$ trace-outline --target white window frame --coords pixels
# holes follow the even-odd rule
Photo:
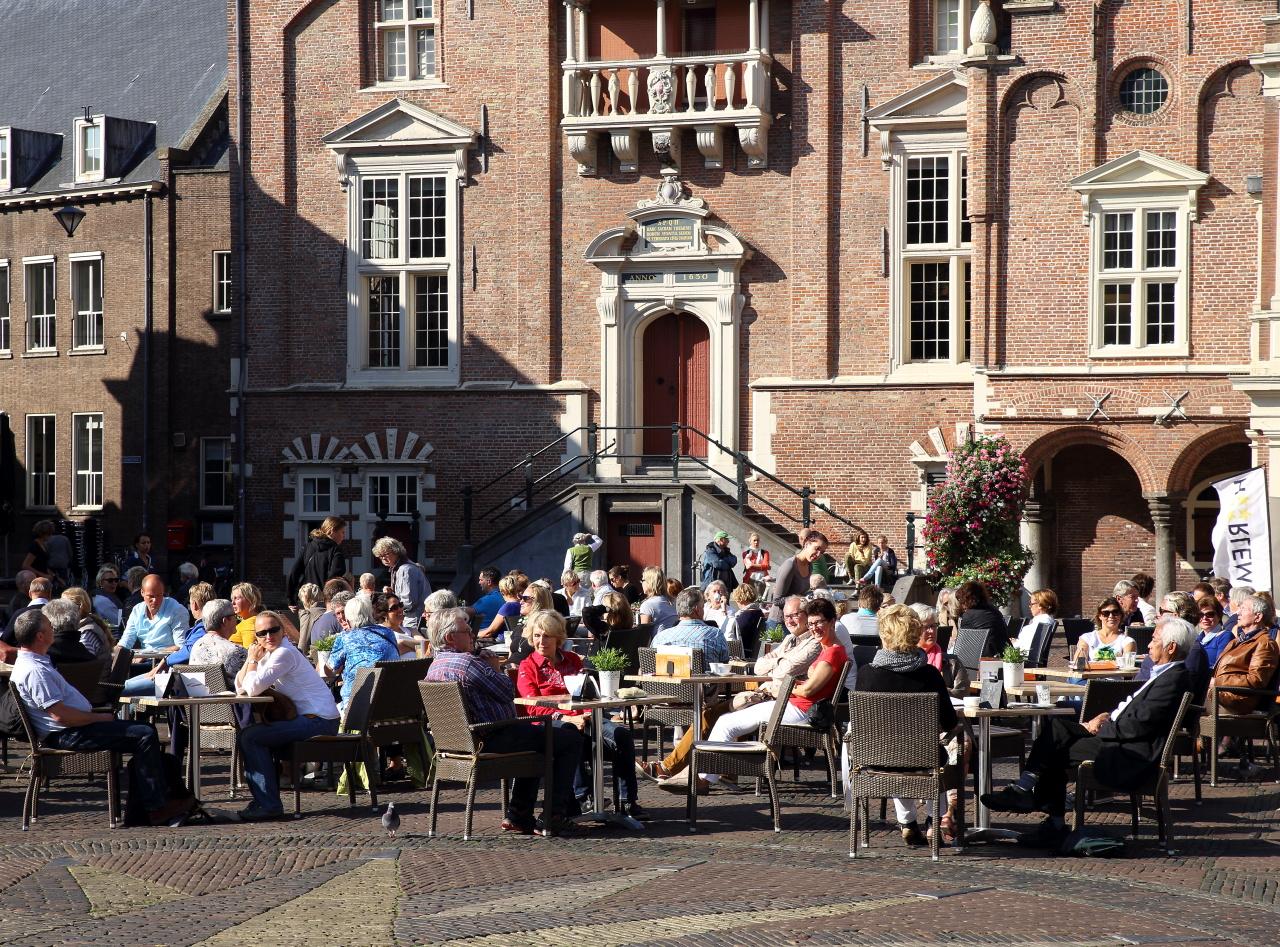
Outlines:
[[[327,469],[317,469],[305,468],[297,473],[297,496],[296,501],[297,517],[299,521],[315,519],[322,520],[326,517],[335,515],[338,506],[337,489],[337,480],[332,471]],[[328,481],[329,509],[324,511],[307,511],[304,502],[306,482],[310,480],[315,481]]]
[[[931,0],[931,32],[928,46],[930,52],[925,58],[925,62],[933,64],[951,64],[961,59],[966,55],[969,44],[969,32],[974,10],[975,0]],[[954,49],[941,49],[939,41],[940,33],[940,23],[939,10],[944,3],[955,2],[959,9],[958,47]]]
[[[377,511],[372,496],[373,479],[379,477],[389,478],[388,500],[393,501],[400,496],[398,488],[397,478],[403,477],[414,481],[414,507],[403,512],[389,506],[384,522],[411,522],[413,508],[421,509],[422,502],[422,474],[417,468],[409,470],[403,467],[377,467],[363,471],[364,506],[366,518],[371,521],[378,521]]]
[[[216,314],[230,314],[232,310],[234,287],[234,279],[231,260],[231,251],[227,250],[213,251],[212,266],[212,288],[211,311]]]
[[[72,509],[77,510],[99,510],[103,508],[105,493],[104,419],[104,414],[100,412],[72,413],[72,434],[71,438],[73,479],[72,488]],[[86,464],[80,454],[78,432],[78,427],[81,419],[96,419],[98,436],[98,468],[94,470],[90,462]],[[82,476],[97,478],[98,502],[80,502],[80,485]]]
[[[73,129],[73,144],[75,179],[76,183],[87,183],[100,182],[105,179],[105,162],[107,151],[107,143],[105,115],[99,114],[90,117],[88,121],[83,117],[75,119]],[[86,148],[85,129],[95,125],[100,131],[99,141],[100,151],[97,170],[86,170]]]
[[[432,17],[415,17],[415,0],[397,0],[403,17],[395,19],[383,19],[388,0],[373,0],[374,28],[376,36],[376,84],[381,87],[409,87],[441,84],[441,7],[445,0],[426,0],[431,9]],[[388,68],[389,38],[395,36],[403,43],[404,57],[404,75],[392,77]],[[428,72],[419,70],[417,39],[420,33],[429,32],[433,39],[434,47],[432,69]]]
[[[8,258],[0,258],[0,270],[3,274],[2,294],[0,294],[0,355],[9,356],[12,352],[12,272]]]
[[[0,127],[0,191],[9,191],[12,187],[13,138],[10,127]]]
[[[893,142],[891,164],[890,291],[894,314],[895,365],[961,366],[969,364],[966,325],[965,265],[972,261],[972,243],[962,240],[962,181],[967,162],[967,143],[964,137],[951,133],[923,134],[899,137]],[[949,356],[939,359],[913,359],[911,352],[911,322],[910,269],[913,263],[948,262],[950,286]],[[907,246],[907,169],[910,159],[945,156],[948,160],[948,238],[947,242]]]
[[[23,257],[24,299],[26,314],[25,324],[26,330],[26,352],[30,354],[57,354],[57,273],[56,258],[53,256]],[[37,266],[48,266],[52,275],[52,288],[50,298],[53,305],[53,313],[42,313],[41,316],[50,316],[52,320],[51,334],[53,342],[51,346],[36,347],[31,344],[34,337],[33,325],[31,269]]]
[[[30,510],[51,510],[56,508],[57,494],[57,423],[55,414],[38,413],[26,415],[24,426],[24,451],[27,474],[26,507]],[[36,471],[33,455],[32,421],[47,418],[52,425],[52,444],[53,469],[48,471]],[[35,480],[37,476],[45,476],[49,478],[48,493],[49,503],[35,503],[36,489]]]
[[[210,503],[206,487],[208,445],[215,442],[225,444],[227,471],[232,470],[233,464],[232,442],[230,437],[206,437],[200,439],[199,472],[200,509],[205,510],[229,510],[234,508],[234,486],[228,488],[227,504]]]
[[[363,386],[457,386],[460,378],[460,228],[459,171],[456,153],[450,152],[405,157],[357,156],[348,159],[355,169],[348,190],[349,209],[348,330],[348,383]],[[448,308],[447,327],[447,360],[444,366],[414,365],[417,315],[414,309],[414,276],[444,276]],[[409,258],[409,180],[417,175],[443,178],[444,216],[444,256],[418,259]],[[390,177],[399,178],[396,255],[392,258],[367,260],[362,257],[362,200],[365,180]],[[397,278],[399,289],[399,366],[390,367],[369,366],[369,279],[378,275]]]
[[[72,341],[71,350],[77,352],[105,352],[105,265],[102,251],[71,253],[68,260],[69,289],[72,300]],[[99,307],[97,311],[81,308],[82,302],[77,296],[76,264],[98,263],[98,299]],[[83,315],[96,316],[98,324],[98,339],[97,343],[77,344],[81,319]]]

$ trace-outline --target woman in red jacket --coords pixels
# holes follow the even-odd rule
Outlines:
[[[568,635],[564,618],[553,609],[541,609],[530,618],[527,631],[534,651],[519,664],[517,688],[521,697],[542,697],[569,693],[563,677],[582,673],[583,661],[576,653],[562,649]],[[603,723],[604,751],[610,759],[622,809],[633,818],[644,821],[648,818],[638,801],[634,746],[631,732],[628,728],[607,720]],[[532,716],[551,715],[559,721],[579,728],[587,739],[591,738],[589,711],[558,711],[550,707],[535,706],[527,709]],[[580,802],[588,795],[590,785],[580,769],[575,778],[575,792]],[[596,807],[600,808],[603,800],[596,800]],[[590,758],[584,750],[583,759]]]

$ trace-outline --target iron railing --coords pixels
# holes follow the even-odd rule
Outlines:
[[[733,485],[734,505],[740,514],[751,504],[765,507],[786,522],[804,528],[811,526],[816,510],[856,532],[861,527],[815,499],[813,486],[797,487],[754,464],[744,452],[732,449],[693,426],[680,424],[665,426],[601,426],[593,423],[573,429],[541,447],[478,487],[464,486],[462,510],[464,542],[471,543],[475,524],[493,526],[509,515],[531,511],[540,495],[545,497],[553,486],[585,468],[587,480],[595,480],[600,460],[670,460],[672,480],[681,481],[681,471],[701,468]],[[623,434],[670,431],[671,445],[670,454],[622,453],[619,447]],[[585,453],[564,459],[541,473],[535,473],[536,462],[550,451],[585,431],[586,438]],[[791,512],[754,488],[762,479],[800,500],[799,514]],[[699,442],[732,459],[734,474],[732,478],[689,448]],[[486,507],[477,514],[477,505]]]

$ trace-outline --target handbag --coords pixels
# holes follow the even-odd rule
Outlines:
[[[814,703],[807,712],[802,723],[819,732],[825,732],[831,729],[835,724],[835,717],[833,705],[831,699],[826,699]]]
[[[264,696],[272,697],[272,703],[259,705],[263,722],[267,724],[294,720],[298,717],[296,703],[285,694],[273,686],[264,692]]]

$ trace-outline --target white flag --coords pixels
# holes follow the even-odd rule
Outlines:
[[[1220,512],[1212,533],[1213,550],[1213,575],[1228,579],[1233,586],[1248,585],[1259,591],[1271,591],[1271,560],[1267,490],[1264,469],[1254,468],[1213,483],[1220,500]]]

